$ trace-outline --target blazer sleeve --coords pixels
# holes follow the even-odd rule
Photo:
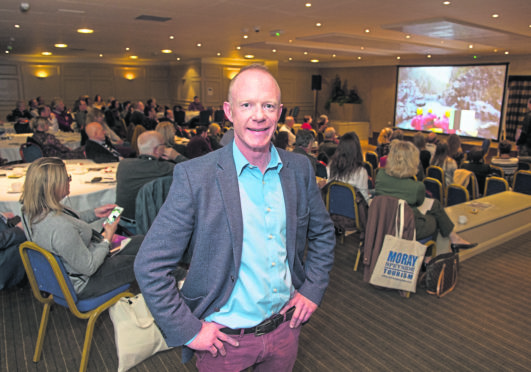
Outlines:
[[[177,286],[175,279],[171,274],[183,257],[186,251],[194,229],[195,215],[194,203],[192,190],[184,167],[176,166],[174,173],[173,182],[166,200],[145,238],[136,257],[134,268],[136,277],[147,304],[168,345],[173,346],[183,345],[191,339],[200,331],[202,324],[185,302]]]

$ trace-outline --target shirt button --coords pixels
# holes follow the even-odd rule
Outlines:
[[[271,212],[271,208],[268,207],[266,210],[267,212]]]
[[[275,262],[272,262],[272,265],[273,267],[277,265],[276,264]]]
[[[276,293],[277,291],[276,287],[274,290],[273,288],[273,292]]]
[[[273,235],[270,234],[268,237],[268,239],[273,239]]]

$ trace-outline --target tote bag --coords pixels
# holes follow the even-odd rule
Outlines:
[[[167,345],[148,308],[142,294],[132,297],[125,297],[121,299],[109,309],[109,314],[114,326],[115,339],[119,363],[118,372],[126,371],[158,352],[170,349]]]
[[[407,291],[410,292],[416,292],[417,283],[419,272],[423,262],[426,249],[426,246],[414,240],[408,240],[402,239],[404,224],[404,214],[405,200],[399,200],[396,219],[396,236],[387,234],[384,239],[382,248],[370,279],[370,283],[377,286]]]

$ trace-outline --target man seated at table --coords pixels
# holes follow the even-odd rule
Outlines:
[[[53,133],[58,132],[59,128],[57,119],[53,113],[51,111],[50,107],[46,105],[40,105],[38,109],[38,116],[42,117],[48,120],[49,124],[49,132]]]
[[[101,124],[97,122],[92,122],[87,125],[85,129],[88,139],[85,145],[85,151],[87,159],[91,159],[97,163],[117,162],[122,160],[122,156],[112,144],[110,140],[105,136],[105,132]]]
[[[295,123],[293,116],[287,116],[283,125],[279,127],[279,132],[283,132],[284,131],[288,133],[288,145],[292,147],[295,143],[296,138],[295,133],[293,127]]]
[[[157,178],[172,175],[175,164],[188,159],[172,148],[164,146],[164,139],[162,135],[155,131],[147,131],[138,136],[138,142],[139,154],[138,158],[123,159],[118,166],[116,176],[117,181],[116,198],[116,204],[124,208],[123,212],[121,216],[120,224],[135,234],[135,202],[138,192],[143,185]]]
[[[25,102],[21,100],[17,101],[16,108],[12,110],[11,114],[7,115],[7,120],[11,122],[18,122],[20,118],[21,119],[26,121],[32,118],[32,116],[30,112],[26,109]]]
[[[194,101],[190,103],[188,107],[188,111],[204,111],[205,109],[203,105],[201,104],[198,96],[194,96],[193,100]]]
[[[0,290],[6,289],[14,286],[20,283],[24,277],[25,272],[18,249],[19,245],[26,240],[22,224],[21,222],[13,224],[13,221],[9,219],[14,217],[13,213],[8,212],[4,213],[0,213]]]
[[[72,123],[73,125],[73,118],[69,110],[65,107],[64,102],[61,98],[56,97],[52,102],[51,107],[52,107],[52,111],[57,119],[60,130],[66,132],[73,132]]]
[[[32,125],[34,129],[34,133],[31,138],[33,142],[37,143],[41,149],[44,157],[58,157],[62,159],[85,159],[84,148],[80,147],[72,150],[60,142],[53,134],[47,133],[49,129],[49,123],[47,119],[42,117],[39,117],[32,120]]]
[[[202,156],[212,151],[212,148],[209,141],[207,128],[203,126],[198,126],[200,127],[195,128],[196,133],[190,140],[187,145],[186,150],[186,156],[190,159]]]

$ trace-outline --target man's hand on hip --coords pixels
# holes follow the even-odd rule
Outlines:
[[[198,350],[202,350],[210,352],[213,357],[216,357],[218,353],[225,357],[226,353],[223,342],[226,342],[233,346],[238,347],[239,345],[238,341],[231,337],[221,332],[220,329],[226,327],[216,323],[204,321],[200,331],[192,342],[188,345],[191,349]]]
[[[290,300],[283,308],[280,312],[280,314],[285,314],[291,307],[295,306],[295,310],[293,314],[292,318],[290,322],[290,327],[293,328],[299,327],[301,324],[308,321],[313,313],[317,308],[318,306],[310,300],[305,297],[298,292],[295,292],[295,294]]]

